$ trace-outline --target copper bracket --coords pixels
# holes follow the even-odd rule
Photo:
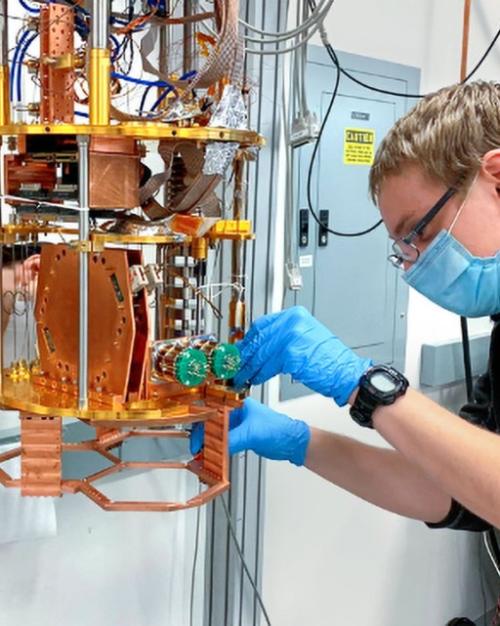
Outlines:
[[[15,479],[0,468],[0,483],[9,488],[21,486],[23,495],[36,496],[58,496],[64,493],[82,493],[106,511],[151,511],[164,512],[185,509],[205,504],[229,488],[228,426],[229,422],[229,409],[219,405],[218,409],[209,413],[205,421],[205,442],[203,452],[189,462],[161,461],[150,462],[123,461],[111,450],[126,440],[134,437],[153,438],[188,438],[188,431],[159,428],[149,428],[126,430],[111,425],[107,427],[95,426],[95,438],[77,443],[62,443],[61,438],[61,418],[23,417],[21,424],[22,438],[21,447],[0,455],[0,464],[17,457],[21,457],[22,479]],[[183,502],[168,501],[112,500],[95,485],[100,479],[127,470],[182,469],[194,473],[208,488]],[[110,462],[112,466],[79,480],[61,480],[61,457],[63,452],[94,451]],[[198,415],[192,414],[191,421],[199,419]]]

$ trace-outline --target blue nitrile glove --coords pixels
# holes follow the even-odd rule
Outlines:
[[[310,438],[310,428],[305,422],[293,419],[283,414],[274,411],[268,407],[248,397],[244,402],[242,407],[232,411],[230,417],[229,450],[230,454],[235,454],[247,450],[251,450],[257,454],[271,460],[287,460],[300,467],[304,463]],[[190,443],[192,454],[197,454],[201,449],[203,442],[203,423],[198,423],[193,426]]]
[[[263,383],[279,373],[291,374],[293,379],[328,397],[332,397],[339,406],[345,405],[353,391],[357,388],[361,376],[372,364],[372,360],[360,358],[308,312],[304,307],[296,306],[277,313],[264,316],[255,321],[242,341],[237,344],[241,354],[242,367],[234,379],[234,387],[240,388],[249,383],[255,385]]]

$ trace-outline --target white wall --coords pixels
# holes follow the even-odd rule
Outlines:
[[[477,537],[467,533],[429,530],[422,524],[382,511],[338,489],[305,470],[282,463],[267,463],[266,517],[264,547],[263,591],[274,626],[345,626],[442,626],[453,617],[464,614],[474,618],[484,612],[480,586]],[[402,2],[395,0],[337,0],[327,21],[330,39],[336,49],[420,67],[422,71],[421,91],[425,92],[456,81],[459,77],[463,3],[456,0],[427,0]],[[459,338],[459,320],[413,292],[410,296],[406,371],[413,384],[418,385],[420,346],[427,340]],[[376,433],[363,431],[353,424],[346,412],[319,395],[277,404],[280,411],[306,420],[312,425],[383,445]],[[500,24],[500,4],[479,0],[472,4],[470,66],[479,58]],[[500,57],[496,51],[476,77],[497,79]],[[436,395],[455,409],[463,396],[463,389],[449,389]],[[472,332],[485,330],[489,323],[479,319],[471,325]],[[278,295],[280,280],[276,276]]]
[[[15,626],[122,626],[201,626],[203,609],[205,552],[204,539],[205,507],[164,514],[105,512],[83,495],[66,495],[60,499],[44,498],[22,498],[17,490],[4,490],[0,489],[0,560],[4,572],[0,585],[0,624]],[[193,474],[179,470],[154,470],[147,472],[133,472],[125,479],[107,479],[100,486],[111,499],[187,500],[198,492],[198,480]],[[198,514],[200,526],[200,540],[194,576],[193,569]],[[11,462],[7,469],[15,478],[20,470]],[[190,621],[190,603],[193,584],[193,622]]]

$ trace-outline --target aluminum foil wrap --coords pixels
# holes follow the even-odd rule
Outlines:
[[[219,127],[233,129],[247,129],[247,109],[240,88],[228,83],[224,88],[222,96],[209,122],[209,126],[214,127]]]
[[[209,122],[209,127],[216,127],[242,130],[247,129],[247,111],[241,91],[241,89],[231,84],[227,84],[224,88],[222,96]],[[203,170],[203,174],[208,175],[216,175],[223,176],[229,166],[233,162],[240,144],[233,142],[214,142],[207,145],[205,151],[205,161]]]
[[[163,121],[168,122],[173,122],[186,119],[190,119],[201,113],[198,107],[188,106],[182,102],[183,101],[179,98],[170,104],[167,112],[162,118]]]
[[[208,175],[216,175],[223,176],[229,166],[233,161],[236,155],[239,145],[237,142],[214,142],[207,145],[205,151],[205,160],[203,170],[203,174]]]

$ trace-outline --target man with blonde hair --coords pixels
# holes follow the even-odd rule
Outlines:
[[[302,307],[295,307],[257,319],[240,345],[243,366],[234,383],[258,385],[283,372],[317,392],[333,399],[340,407],[350,403],[350,414],[360,425],[375,428],[395,449],[382,449],[315,428],[274,411],[250,398],[233,413],[229,447],[232,453],[249,450],[270,459],[285,460],[304,466],[335,484],[384,509],[426,522],[430,526],[481,531],[500,524],[500,383],[500,325],[494,325],[489,376],[483,378],[477,405],[470,410],[476,425],[452,413],[410,387],[404,376],[394,369],[357,356]],[[401,269],[403,280],[442,307],[467,317],[500,315],[500,84],[477,82],[445,88],[422,99],[417,106],[394,125],[379,147],[370,175],[370,190],[393,242],[393,253],[388,260]],[[193,436],[192,446],[195,450],[201,444]]]

